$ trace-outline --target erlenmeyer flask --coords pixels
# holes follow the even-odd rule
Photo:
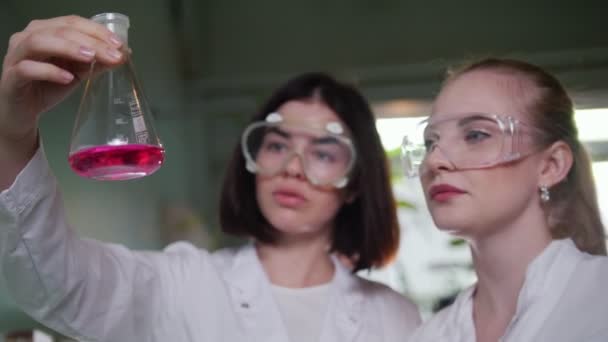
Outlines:
[[[98,180],[124,180],[137,178],[149,175],[159,169],[164,159],[164,150],[155,130],[150,109],[136,77],[128,43],[129,17],[119,13],[102,13],[91,19],[106,26],[123,40],[123,52],[128,60],[116,68],[104,69],[92,63],[74,126],[70,145],[69,162],[73,171],[81,176]]]

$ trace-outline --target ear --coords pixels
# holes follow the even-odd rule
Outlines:
[[[540,169],[539,186],[543,186],[551,187],[565,179],[573,164],[573,153],[568,144],[561,140],[554,143],[544,151]]]

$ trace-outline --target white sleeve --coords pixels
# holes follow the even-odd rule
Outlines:
[[[54,330],[75,338],[85,340],[122,341],[148,341],[161,307],[166,305],[159,273],[165,258],[160,258],[158,253],[135,253],[121,246],[102,243],[78,238],[67,223],[60,192],[41,148],[18,176],[10,188],[0,193],[0,271],[12,296],[23,310],[33,317]]]

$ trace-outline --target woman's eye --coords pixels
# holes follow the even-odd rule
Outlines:
[[[435,141],[431,139],[425,139],[424,143],[425,149],[428,153],[431,150],[435,143]]]
[[[490,137],[490,134],[487,133],[482,131],[470,131],[465,135],[465,139],[467,142],[474,143],[482,141]]]
[[[315,158],[320,161],[327,162],[334,162],[336,158],[331,154],[323,151],[316,151],[315,154]]]
[[[276,142],[267,142],[264,147],[264,150],[274,152],[279,152],[285,149],[286,149],[286,145],[284,143]]]

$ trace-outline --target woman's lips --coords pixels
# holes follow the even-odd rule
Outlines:
[[[298,192],[290,190],[278,190],[273,192],[273,196],[279,205],[289,207],[296,207],[301,205],[307,201],[305,197],[299,194]]]
[[[456,187],[446,184],[440,184],[431,187],[429,191],[429,195],[432,200],[440,202],[444,202],[449,200],[459,195],[466,193],[465,191]]]

